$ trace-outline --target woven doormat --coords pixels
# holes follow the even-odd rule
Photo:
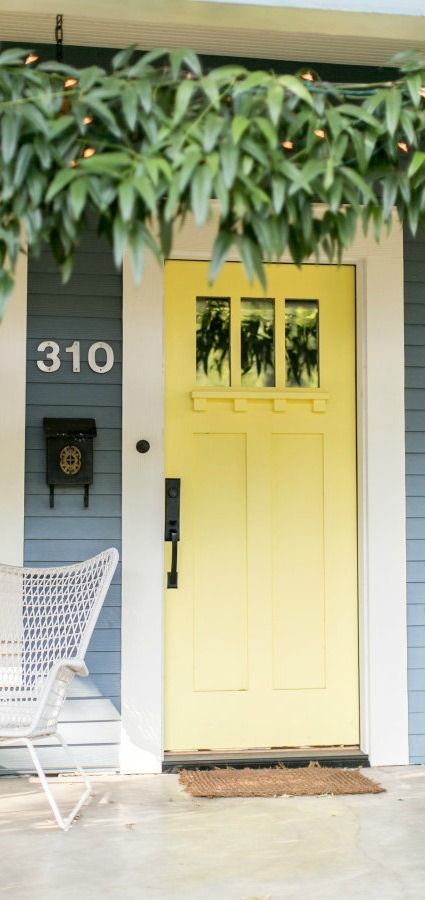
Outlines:
[[[195,797],[217,798],[230,797],[267,797],[290,796],[340,795],[374,793],[380,793],[384,791],[382,787],[355,769],[351,770],[321,767],[318,764],[300,768],[286,768],[282,766],[270,768],[220,768],[201,770],[181,770],[179,780],[189,794]]]

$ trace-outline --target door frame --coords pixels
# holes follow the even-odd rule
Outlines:
[[[395,216],[392,230],[379,244],[359,231],[343,262],[356,266],[357,328],[357,398],[360,706],[360,745],[374,766],[408,764],[405,494],[403,234]],[[163,545],[164,449],[163,268],[149,258],[140,288],[134,285],[128,256],[123,264],[123,484],[122,715],[121,772],[161,772],[163,756],[164,635],[164,564]],[[215,230],[213,220],[201,230],[189,219],[176,236],[171,259],[209,260]],[[135,451],[135,443],[141,438],[148,438],[152,449],[142,456]],[[292,262],[286,254],[281,262]],[[239,260],[235,252],[228,259]]]

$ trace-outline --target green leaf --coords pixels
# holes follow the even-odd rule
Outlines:
[[[244,92],[253,90],[254,88],[263,87],[268,85],[272,76],[268,73],[263,71],[249,73],[243,80],[238,81],[233,90],[233,94],[235,97]]]
[[[272,196],[273,206],[276,214],[279,215],[280,214],[284,204],[286,188],[285,180],[279,176],[273,174],[272,181]]]
[[[239,157],[238,150],[235,146],[229,143],[225,143],[220,148],[220,156],[223,179],[226,188],[231,188],[234,182],[236,175]]]
[[[79,219],[85,206],[88,190],[88,179],[85,177],[78,177],[71,184],[69,192],[69,204],[74,217],[77,221]]]
[[[1,67],[18,65],[23,64],[26,57],[28,53],[28,49],[26,50],[19,48],[10,48],[5,50],[0,53],[0,65]]]
[[[143,272],[144,264],[144,230],[140,226],[133,229],[130,234],[128,242],[131,256],[133,275],[136,285],[140,284]]]
[[[127,179],[119,184],[118,192],[119,206],[121,215],[123,222],[129,222],[132,217],[133,213],[135,198],[135,193],[132,180]]]
[[[121,169],[130,165],[130,160],[128,155],[124,152],[104,152],[96,154],[86,159],[79,160],[78,166],[93,172],[113,176],[117,178],[122,177]]]
[[[248,279],[252,284],[255,274],[265,292],[267,286],[265,274],[262,262],[261,254],[259,249],[252,239],[244,235],[236,237],[236,242],[240,253],[242,262]]]
[[[22,184],[28,170],[28,167],[33,155],[33,149],[30,144],[24,144],[19,150],[17,155],[14,176],[14,181],[15,187],[19,188]]]
[[[329,157],[326,164],[326,169],[324,181],[324,186],[325,190],[329,190],[332,185],[334,178],[334,165],[332,157]]]
[[[278,141],[277,134],[274,128],[270,122],[264,117],[256,117],[254,121],[264,136],[270,148],[272,149],[278,146]]]
[[[11,273],[2,268],[0,271],[0,319],[3,317],[6,307],[14,286],[14,280]]]
[[[126,242],[128,234],[126,226],[118,214],[113,221],[113,245],[114,261],[117,268],[119,268],[122,264]]]
[[[122,107],[124,116],[127,124],[131,131],[133,131],[135,127],[137,119],[138,101],[138,97],[136,89],[132,87],[127,87],[122,94]]]
[[[229,212],[230,198],[230,193],[224,183],[222,174],[220,170],[214,180],[214,188],[216,199],[218,200],[220,211],[220,216],[221,220],[225,220],[227,217]]]
[[[420,106],[421,100],[420,90],[422,86],[422,78],[420,73],[416,72],[408,76],[406,80],[406,85],[410,95],[411,100],[413,104],[416,108]]]
[[[53,120],[48,121],[48,136],[49,140],[54,140],[66,131],[72,126],[75,128],[76,123],[74,117],[70,115],[62,115],[58,118]]]
[[[108,126],[114,136],[119,137],[121,132],[115,117],[104,101],[96,97],[93,92],[89,92],[85,97],[85,103],[89,111],[94,114],[103,122]]]
[[[208,275],[208,280],[210,284],[214,282],[227,258],[230,249],[235,239],[234,233],[226,230],[221,230],[216,237],[213,247]]]
[[[286,75],[282,76],[279,76],[277,80],[280,85],[288,90],[295,95],[305,103],[307,103],[311,108],[313,105],[313,99],[311,94],[301,79],[291,75]]]
[[[408,175],[411,179],[416,173],[425,163],[425,152],[421,151],[416,151],[413,156],[408,169]]]
[[[232,121],[231,128],[232,140],[235,145],[239,144],[241,138],[249,126],[249,121],[245,116],[236,115]]]
[[[344,103],[337,108],[340,114],[363,122],[370,126],[373,129],[380,130],[380,122],[366,109],[364,105],[359,105]]]
[[[202,145],[205,153],[210,153],[215,146],[218,138],[222,131],[224,126],[224,118],[213,113],[210,113],[206,118],[203,126],[202,135]]]
[[[398,126],[400,117],[401,107],[401,95],[398,89],[391,88],[393,89],[388,90],[386,96],[386,123],[388,131],[391,136],[394,136]]]
[[[356,170],[343,166],[342,166],[339,171],[342,175],[352,183],[362,195],[366,199],[374,203],[376,202],[376,198],[371,188],[362,176],[358,174]]]
[[[5,164],[9,163],[15,155],[21,122],[20,117],[14,112],[6,112],[1,118],[1,141],[2,157]]]
[[[145,176],[140,176],[133,178],[132,185],[152,213],[154,213],[156,209],[156,197],[154,189],[150,180]]]
[[[206,165],[200,165],[196,170],[191,182],[191,205],[196,224],[200,226],[204,224],[208,214],[212,185],[212,175],[209,169]]]
[[[267,94],[267,104],[271,120],[274,126],[277,126],[279,121],[282,109],[284,97],[284,88],[282,84],[270,84]]]
[[[34,129],[36,133],[40,132],[48,136],[48,124],[44,115],[36,106],[30,103],[25,103],[20,106],[20,114]]]
[[[112,69],[115,71],[125,68],[128,64],[130,59],[137,49],[137,45],[135,44],[118,52],[113,56],[112,61]]]
[[[167,55],[165,49],[155,49],[143,54],[141,58],[132,66],[129,69],[127,74],[129,78],[136,78],[146,73],[147,70],[151,68],[152,63],[153,63]]]
[[[67,168],[68,169],[61,169],[55,176],[50,184],[46,194],[46,202],[49,202],[76,177],[76,170]]]
[[[177,180],[172,182],[169,190],[167,200],[165,205],[164,214],[165,219],[168,223],[172,221],[177,211],[179,205],[180,197],[179,184]]]
[[[414,118],[411,112],[406,109],[402,109],[400,116],[400,125],[409,144],[413,147],[417,144],[417,135],[415,125]]]
[[[176,96],[173,119],[174,123],[181,121],[187,110],[194,91],[197,86],[196,82],[189,80],[183,80],[179,85],[176,94]]]

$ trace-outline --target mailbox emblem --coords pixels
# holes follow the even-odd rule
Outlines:
[[[60,467],[64,474],[70,476],[78,474],[81,468],[82,462],[82,456],[80,450],[74,445],[67,445],[60,451],[60,459],[59,461]]]

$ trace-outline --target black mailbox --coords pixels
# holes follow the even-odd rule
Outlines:
[[[95,420],[91,418],[44,418],[43,425],[47,443],[47,483],[50,489],[50,507],[54,508],[54,489],[56,485],[65,486],[84,486],[84,506],[89,507],[89,486],[93,481],[93,439],[97,433]]]

